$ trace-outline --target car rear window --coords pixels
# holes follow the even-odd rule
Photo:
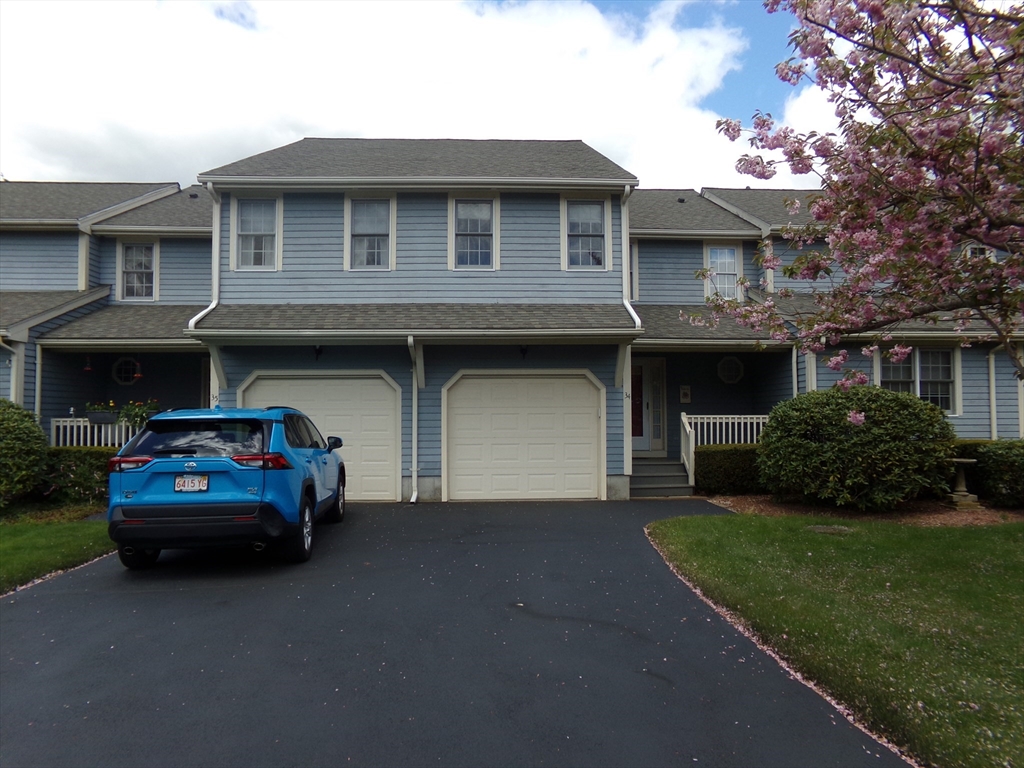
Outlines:
[[[128,444],[122,454],[127,456],[180,457],[186,456],[211,457],[262,453],[264,444],[263,425],[259,420],[238,420],[222,419],[212,420],[190,419],[150,421],[142,432]]]

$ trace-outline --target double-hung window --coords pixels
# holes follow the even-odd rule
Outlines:
[[[893,362],[882,356],[880,370],[880,386],[891,391],[912,393],[948,412],[953,412],[956,407],[954,368],[954,353],[950,350],[915,349],[909,356],[899,363]]]
[[[239,269],[277,270],[278,238],[278,199],[238,199],[237,204],[237,239],[236,264]]]
[[[387,199],[381,200],[352,200],[351,205],[351,260],[350,264],[352,269],[390,269],[390,260],[391,202]]]
[[[724,299],[734,299],[739,298],[738,282],[741,275],[739,249],[733,245],[723,244],[707,244],[706,249],[706,266],[710,273],[706,283],[708,295],[720,294]]]
[[[157,251],[154,243],[124,243],[121,247],[121,269],[120,273],[121,295],[122,300],[154,300],[156,296],[156,285]]]
[[[605,269],[606,246],[605,241],[605,224],[604,203],[600,201],[566,201],[567,242],[567,269]]]
[[[459,269],[465,268],[470,269],[476,268],[489,269],[494,268],[494,205],[492,200],[477,200],[471,201],[455,200],[454,205],[455,253],[454,266]]]

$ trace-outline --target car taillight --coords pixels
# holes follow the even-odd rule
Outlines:
[[[108,462],[108,472],[122,472],[128,470],[136,469],[143,466],[154,459],[149,456],[114,456]]]
[[[268,453],[264,454],[238,455],[232,457],[232,460],[243,466],[266,469],[270,470],[275,469],[292,469],[292,466],[282,454],[278,453]]]

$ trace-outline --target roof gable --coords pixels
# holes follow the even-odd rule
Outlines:
[[[703,188],[701,194],[712,201],[720,204],[744,218],[753,217],[760,222],[767,224],[770,229],[776,230],[789,226],[802,226],[812,223],[813,219],[810,212],[810,203],[822,193],[818,190],[796,189],[755,189]],[[794,214],[789,213],[786,201],[794,199],[801,201],[800,209]]]
[[[178,190],[177,183],[142,183],[2,181],[0,185],[0,223],[37,222],[41,224],[70,224],[164,190]]]
[[[759,238],[760,230],[749,222],[717,205],[691,189],[674,190],[670,189],[646,190],[636,189],[629,199],[631,233],[655,236],[660,232],[666,235],[680,236],[690,232],[695,236],[713,235],[719,233],[723,236]]]
[[[97,231],[142,229],[149,230],[200,230],[212,233],[213,200],[208,191],[201,185],[193,185],[171,195],[103,220],[102,224],[95,227]]]

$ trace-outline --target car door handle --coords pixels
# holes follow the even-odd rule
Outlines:
[[[305,462],[308,464],[312,463],[312,459],[307,457],[306,459],[305,457]]]

